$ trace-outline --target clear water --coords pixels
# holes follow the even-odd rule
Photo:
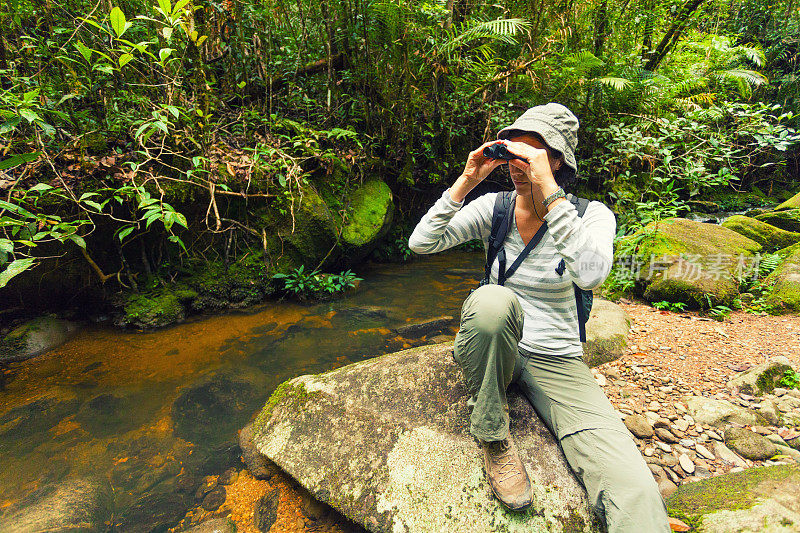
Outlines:
[[[237,431],[250,420],[280,382],[298,375],[321,372],[400,348],[407,343],[392,330],[405,323],[448,315],[457,316],[462,302],[482,271],[482,253],[453,252],[419,259],[407,265],[370,265],[358,272],[364,279],[356,293],[339,300],[308,305],[289,302],[271,302],[245,312],[198,319],[157,332],[138,332],[88,327],[67,343],[35,359],[0,370],[0,405],[0,516],[8,516],[36,500],[43,487],[51,487],[73,478],[91,478],[108,484],[113,498],[109,529],[123,531],[136,519],[136,508],[172,507],[164,516],[177,516],[196,503],[194,492],[204,476],[219,473],[238,461]]]

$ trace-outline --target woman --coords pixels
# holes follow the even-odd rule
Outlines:
[[[530,481],[509,433],[506,387],[516,381],[559,442],[570,466],[587,489],[591,504],[604,516],[609,531],[646,532],[669,531],[665,506],[655,482],[631,436],[582,359],[583,349],[579,339],[577,305],[572,283],[589,290],[601,285],[610,272],[616,226],[614,214],[603,204],[592,200],[580,218],[574,205],[564,198],[564,187],[575,177],[578,119],[563,105],[551,103],[531,108],[497,136],[501,140],[487,143],[470,153],[463,173],[419,222],[408,243],[415,253],[434,253],[479,237],[487,247],[496,193],[486,194],[463,207],[464,197],[496,168],[506,163],[514,186],[514,210],[504,248],[510,265],[538,232],[541,239],[502,286],[498,285],[498,261],[492,265],[490,283],[472,292],[464,302],[453,355],[462,368],[471,399],[470,431],[482,443],[486,473],[494,494],[510,509],[525,509],[531,502]],[[484,158],[483,148],[500,141],[519,159],[503,160]]]

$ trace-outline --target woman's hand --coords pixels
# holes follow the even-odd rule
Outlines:
[[[493,144],[497,143],[497,141],[490,141],[480,146],[469,154],[464,170],[461,175],[450,189],[450,195],[453,200],[460,203],[469,192],[489,175],[492,171],[505,162],[504,160],[486,158],[483,154],[484,148]]]
[[[512,159],[508,163],[523,171],[533,186],[539,188],[545,196],[558,189],[553,173],[548,152],[545,149],[537,148],[526,143],[506,141],[505,144],[510,152],[528,161],[526,162],[519,159]]]

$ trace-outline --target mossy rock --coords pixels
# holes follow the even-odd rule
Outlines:
[[[771,306],[776,313],[793,312],[800,312],[800,243],[778,251],[784,258],[782,263],[763,280],[766,285],[773,285],[772,291],[766,300],[767,305]]]
[[[63,343],[75,334],[78,330],[78,324],[73,322],[50,316],[43,316],[28,321],[14,328],[4,337],[0,339],[0,363],[6,363],[27,360],[54,348]]]
[[[762,245],[762,252],[768,253],[791,245],[800,242],[800,233],[788,231],[782,229],[757,219],[746,216],[738,215],[734,215],[724,221],[721,225],[745,236],[757,242]]]
[[[717,212],[721,210],[720,205],[716,202],[704,200],[690,200],[685,203],[691,208],[692,212],[701,213],[713,213]]]
[[[755,218],[762,221],[787,231],[796,232],[800,233],[800,208],[795,208],[776,211],[770,211],[756,216]]]
[[[348,212],[347,221],[342,230],[342,239],[355,255],[362,257],[366,256],[389,230],[391,223],[394,209],[391,189],[381,180],[370,180],[357,189],[350,197],[350,208]]]
[[[785,201],[774,208],[774,211],[776,211],[800,208],[800,192],[799,192],[793,196]]]
[[[167,326],[185,319],[185,309],[174,292],[169,290],[160,290],[151,293],[129,294],[124,297],[123,314],[116,321],[116,325],[141,328],[154,328]]]
[[[700,524],[698,530],[702,532],[743,531],[796,531],[800,524],[797,519],[800,508],[800,500],[796,497],[800,489],[800,468],[796,466],[781,465],[748,469],[740,472],[724,474],[696,482],[682,484],[666,501],[669,515],[687,517],[695,524]]]
[[[759,243],[726,227],[679,218],[672,218],[649,224],[634,234],[623,238],[617,248],[617,254],[632,253],[641,267],[635,290],[650,301],[683,302],[695,307],[707,307],[710,299],[712,305],[730,305],[738,294],[738,280],[734,278],[738,261],[742,258],[749,258],[763,249]]]

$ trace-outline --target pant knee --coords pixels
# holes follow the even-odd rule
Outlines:
[[[462,322],[468,322],[471,329],[477,333],[485,335],[495,335],[506,330],[510,327],[521,332],[522,312],[517,297],[510,289],[497,285],[485,285],[475,290],[466,303],[462,316]]]

